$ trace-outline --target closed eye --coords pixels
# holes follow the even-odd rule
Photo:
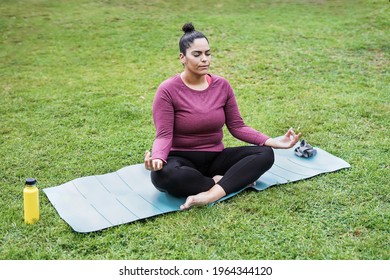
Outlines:
[[[191,53],[193,54],[192,55],[195,57],[198,57],[203,53],[199,51],[195,51]],[[206,51],[205,54],[206,56],[210,56],[211,55],[210,51]]]

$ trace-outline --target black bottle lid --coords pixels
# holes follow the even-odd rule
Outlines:
[[[26,185],[32,186],[36,184],[37,182],[38,181],[34,178],[27,178],[25,182]]]

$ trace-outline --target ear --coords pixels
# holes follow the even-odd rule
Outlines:
[[[184,54],[182,53],[180,53],[179,56],[179,58],[182,64],[185,65],[186,63],[186,58]]]

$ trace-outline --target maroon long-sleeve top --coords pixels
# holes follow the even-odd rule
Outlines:
[[[230,133],[239,140],[252,144],[263,145],[269,137],[245,124],[240,114],[234,92],[227,80],[219,76],[211,75],[210,83],[207,89],[201,91],[192,89],[185,85],[179,74],[163,82],[157,90],[153,104],[153,118],[156,130],[156,135],[152,150],[152,158],[166,160],[170,151],[209,151],[216,152],[224,150],[223,137],[223,126],[226,125]]]

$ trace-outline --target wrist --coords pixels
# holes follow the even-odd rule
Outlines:
[[[274,148],[276,148],[276,143],[275,139],[271,138],[270,138],[266,140],[264,144],[267,146]]]

